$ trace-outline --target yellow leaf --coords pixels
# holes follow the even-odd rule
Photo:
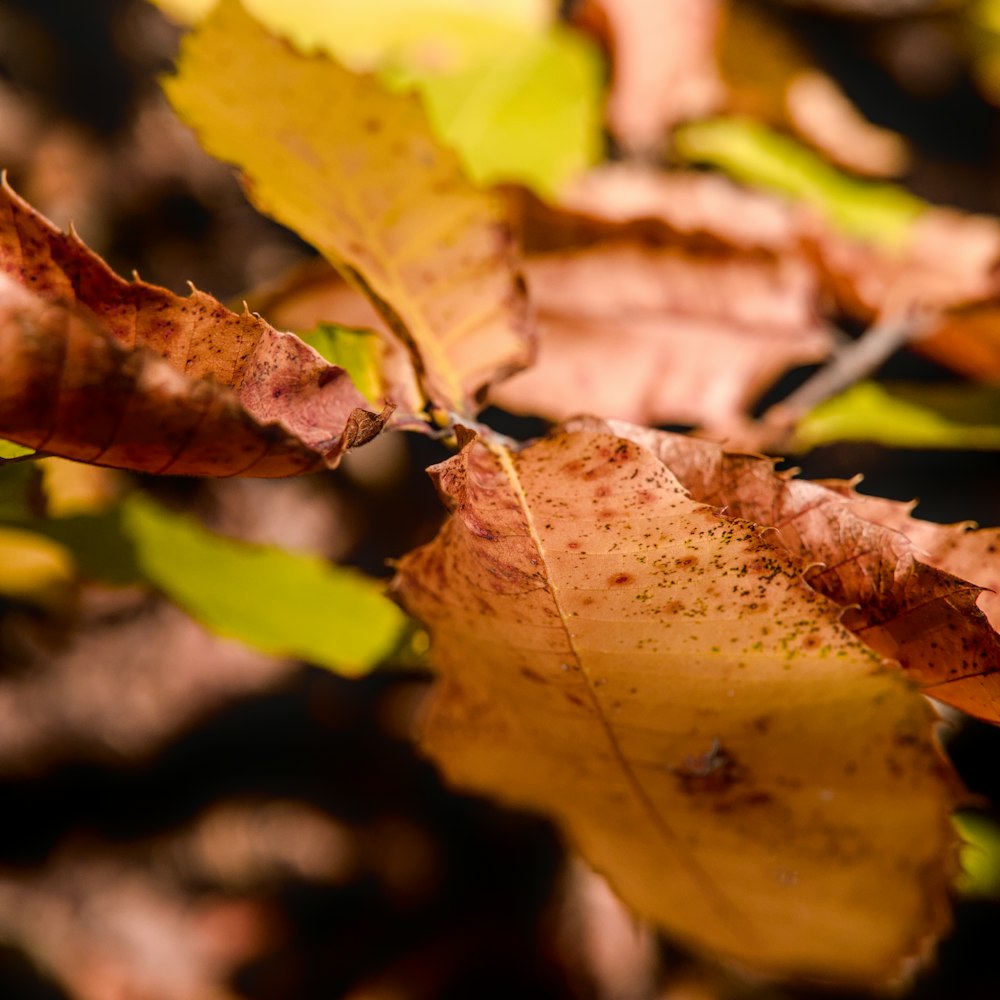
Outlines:
[[[766,973],[871,985],[891,980],[943,927],[954,842],[948,819],[952,796],[930,735],[932,714],[922,698],[838,623],[838,609],[803,583],[799,568],[752,523],[729,518],[691,499],[659,458],[628,440],[592,429],[558,434],[516,453],[475,443],[434,471],[453,516],[435,541],[403,559],[396,587],[405,604],[432,632],[432,658],[443,676],[424,731],[427,748],[453,781],[544,812],[559,820],[572,841],[633,908],[687,944]]]
[[[4,527],[0,529],[0,595],[36,604],[51,610],[61,610],[71,597],[75,571],[74,562],[69,552],[63,546],[32,532]]]
[[[409,345],[427,396],[440,407],[469,410],[482,387],[530,360],[530,339],[525,296],[514,262],[511,239],[499,200],[474,188],[463,175],[456,156],[438,144],[416,97],[386,92],[373,77],[353,74],[328,58],[303,55],[259,26],[235,0],[224,0],[183,45],[178,76],[164,83],[171,101],[212,154],[238,164],[247,176],[250,195],[257,206],[310,241],[370,296],[394,332]]]

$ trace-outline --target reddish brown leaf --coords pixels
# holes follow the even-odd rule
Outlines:
[[[209,295],[196,291],[186,298],[144,282],[122,280],[75,236],[61,233],[4,184],[0,196],[0,304],[6,373],[0,398],[0,435],[52,454],[105,465],[175,474],[285,476],[336,463],[344,451],[377,435],[388,414],[373,415],[342,369],[330,365],[294,335],[280,333],[251,313],[233,314]]]
[[[996,533],[976,533],[964,544],[962,526],[928,533],[925,522],[912,522],[913,539],[895,529],[906,518],[885,501],[870,504],[844,487],[795,479],[791,473],[775,473],[772,461],[756,456],[729,453],[715,443],[614,423],[611,429],[653,451],[674,473],[694,499],[725,509],[729,514],[774,529],[783,546],[802,567],[810,585],[845,609],[843,623],[885,658],[896,661],[929,695],[979,717],[1000,724],[1000,639],[977,604],[983,586],[1000,579],[997,556],[989,570],[976,569],[976,559],[998,541]],[[926,553],[928,539],[935,542],[937,557]],[[894,512],[890,528],[886,510]]]

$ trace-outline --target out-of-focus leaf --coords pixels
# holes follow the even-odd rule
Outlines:
[[[27,519],[24,526],[62,546],[72,556],[78,576],[116,586],[126,586],[142,582],[144,578],[136,559],[135,547],[123,524],[121,507],[116,507],[97,514],[82,514],[63,517]]]
[[[89,515],[98,514],[116,505],[125,486],[126,476],[119,471],[56,458],[45,458],[38,461],[37,467],[41,475],[41,488],[45,498],[45,511],[51,517],[60,518],[78,515]]]
[[[493,54],[496,49],[528,35],[542,33],[552,20],[555,4],[550,0],[443,0],[368,0],[363,5],[327,0],[242,0],[245,10],[269,30],[288,39],[305,52],[321,51],[360,73],[388,66],[441,72],[464,69]],[[217,5],[217,0],[152,0],[168,14],[187,24],[199,22]]]
[[[641,422],[720,426],[744,413],[760,394],[790,368],[823,360],[832,348],[830,335],[815,313],[816,280],[803,259],[704,247],[652,248],[637,242],[613,241],[589,248],[528,258],[525,269],[538,318],[539,356],[533,367],[492,389],[491,400],[509,410],[563,420],[584,408],[592,414]]]
[[[727,111],[780,127],[788,127],[838,166],[869,176],[888,177],[900,174],[907,164],[907,147],[900,135],[868,122],[831,77],[817,69],[811,53],[804,47],[779,13],[762,5],[730,3],[720,32],[719,61],[728,92]]]
[[[221,635],[232,637],[271,654],[298,657],[348,675],[365,674],[396,646],[407,619],[382,592],[382,585],[352,570],[334,566],[319,557],[291,553],[272,547],[245,543],[210,533],[189,518],[169,511],[139,495],[131,495],[123,505],[123,529],[132,542],[143,575],[194,618]]]
[[[342,370],[329,365],[294,335],[277,332],[256,316],[233,314],[209,295],[195,291],[185,298],[144,282],[122,280],[75,236],[61,233],[4,184],[0,192],[0,340],[6,371],[0,387],[0,434],[25,446],[85,462],[149,472],[200,475],[285,476],[336,464],[345,450],[376,435],[387,417],[366,412],[366,403]]]
[[[396,590],[432,633],[432,660],[443,675],[426,721],[425,746],[453,780],[558,817],[575,845],[635,909],[687,943],[768,973],[873,985],[891,978],[941,930],[948,892],[952,795],[931,737],[932,716],[922,698],[839,623],[840,608],[805,585],[800,565],[753,523],[725,516],[690,498],[667,466],[650,451],[613,434],[593,429],[559,433],[516,453],[475,442],[433,471],[452,516],[435,541],[402,559]]]
[[[987,450],[1000,449],[1000,390],[987,388],[923,386],[887,386],[869,380],[855,385],[839,395],[821,403],[796,425],[795,444],[805,449],[840,441],[870,441],[890,447],[980,449]]]
[[[809,202],[846,233],[891,248],[904,244],[915,221],[927,207],[923,201],[898,187],[861,181],[842,173],[796,141],[750,119],[734,117],[716,119],[684,125],[676,134],[676,149],[688,160],[715,165],[745,182]]]
[[[412,95],[388,93],[373,77],[353,74],[326,57],[302,55],[251,19],[234,0],[224,0],[183,43],[178,76],[164,82],[169,98],[213,154],[239,165],[247,177],[250,196],[258,207],[307,238],[371,298],[393,332],[408,345],[427,396],[443,409],[473,411],[475,395],[486,385],[529,362],[532,331],[502,205],[495,197],[475,189],[463,174],[456,156],[436,141],[420,102]]]
[[[602,68],[598,53],[587,39],[566,27],[557,25],[542,35],[523,37],[507,47],[496,43],[489,57],[460,73],[426,74],[414,78],[426,103],[428,115],[438,135],[457,151],[472,180],[480,184],[503,182],[521,183],[551,197],[570,179],[598,159],[601,143],[600,101]]]
[[[626,148],[641,151],[653,150],[660,144],[668,127],[682,120],[702,117],[720,110],[725,92],[719,76],[716,57],[717,36],[725,15],[721,0],[589,0],[577,9],[576,17],[603,37],[611,53],[612,79],[607,111],[611,131]]]
[[[347,372],[356,388],[369,400],[379,399],[384,393],[380,370],[381,338],[371,330],[343,326],[333,323],[321,323],[312,330],[300,334],[300,338],[319,353],[324,359]]]
[[[992,596],[982,589],[1000,583],[1000,560],[996,556],[971,558],[973,551],[998,551],[995,532],[972,532],[972,538],[945,534],[941,547],[972,543],[964,559],[931,558],[930,546],[891,525],[867,510],[867,501],[844,484],[807,482],[774,470],[774,461],[756,456],[729,452],[712,442],[612,422],[612,429],[658,454],[695,500],[723,508],[734,516],[774,530],[774,536],[800,566],[811,586],[843,609],[841,621],[890,663],[897,665],[930,696],[987,721],[1000,724],[1000,636],[986,616],[985,599]],[[887,500],[877,504],[896,508]]]
[[[37,474],[33,467],[33,463],[15,463],[7,466],[0,466],[0,522],[16,522],[30,516],[29,491]]]
[[[957,813],[954,818],[955,825],[964,842],[960,851],[961,872],[956,887],[965,897],[1000,899],[1000,826],[995,819],[970,810],[964,810]]]
[[[38,605],[49,610],[58,611],[65,608],[72,596],[75,571],[73,558],[63,546],[32,532],[14,528],[0,527],[0,595]]]
[[[8,460],[22,457],[33,454],[34,450],[6,440],[0,440],[0,459],[6,459]]]

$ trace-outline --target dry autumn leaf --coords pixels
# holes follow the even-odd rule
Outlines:
[[[457,157],[438,143],[415,95],[389,92],[372,76],[353,74],[326,57],[302,54],[261,28],[235,0],[224,0],[183,43],[177,76],[164,82],[169,98],[211,153],[241,167],[253,203],[312,243],[372,300],[388,327],[409,346],[424,392],[435,405],[469,413],[484,386],[531,361],[531,330],[525,299],[500,201],[476,188],[463,176]]]
[[[944,924],[953,837],[947,819],[953,796],[929,733],[933,715],[922,698],[838,622],[839,609],[803,582],[799,567],[760,528],[695,502],[653,452],[607,432],[590,429],[556,434],[517,453],[475,442],[433,471],[452,516],[435,541],[402,559],[395,587],[406,607],[429,626],[442,681],[425,723],[426,748],[454,781],[554,815],[575,844],[633,908],[688,944],[770,974],[874,985],[900,974],[904,960],[922,953]]]
[[[529,288],[538,319],[539,353],[534,366],[493,388],[489,398],[512,412],[538,414],[557,421],[577,413],[583,400],[589,413],[639,422],[720,426],[737,418],[790,367],[822,361],[830,352],[832,338],[815,313],[816,278],[802,259],[685,247],[652,247],[636,242],[609,242],[585,249],[531,257],[525,262]]]
[[[720,0],[588,0],[577,16],[580,22],[604,38],[611,54],[612,76],[607,112],[611,132],[626,147],[635,150],[655,149],[663,139],[668,127],[682,120],[700,117],[720,109],[725,93],[716,62],[716,43],[724,12]]]
[[[329,364],[292,334],[280,333],[252,314],[235,315],[207,294],[196,291],[186,298],[146,283],[121,279],[74,235],[62,234],[4,184],[0,194],[0,333],[6,370],[0,397],[0,434],[25,446],[85,462],[151,472],[197,475],[287,476],[337,464],[344,451],[377,435],[387,415],[373,415],[343,370]]]
[[[844,609],[843,623],[889,661],[897,663],[928,695],[978,717],[1000,724],[1000,638],[983,613],[991,596],[981,590],[1000,583],[1000,549],[996,532],[967,532],[964,526],[935,526],[909,518],[907,505],[863,497],[844,484],[826,484],[795,479],[792,473],[776,473],[773,460],[751,455],[730,453],[712,442],[615,423],[615,432],[650,449],[667,465],[695,500],[724,509],[731,515],[774,529],[781,544],[803,569],[811,586]]]

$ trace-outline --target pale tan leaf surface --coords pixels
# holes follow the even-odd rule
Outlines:
[[[484,386],[531,361],[531,325],[501,202],[475,187],[463,176],[457,157],[438,143],[416,96],[387,92],[373,76],[353,74],[326,57],[304,55],[263,29],[233,0],[224,0],[182,46],[178,76],[164,81],[168,96],[211,154],[238,165],[246,176],[250,198],[261,209],[307,239],[369,296],[392,331],[409,346],[427,397],[440,407],[472,411],[475,397]]]
[[[816,293],[814,276],[802,260],[731,252],[693,252],[687,248],[655,248],[632,242],[608,242],[587,249],[528,257],[526,277],[538,319],[539,353],[535,365],[492,389],[491,399],[508,410],[564,420],[584,407],[597,415],[648,423],[724,424],[742,414],[763,391],[792,366],[822,361],[830,352],[831,337],[812,309]]]
[[[929,733],[932,714],[924,701],[837,621],[838,609],[804,583],[795,564],[754,526],[694,502],[655,454],[610,433],[561,432],[516,454],[474,443],[434,471],[452,516],[435,541],[403,559],[395,589],[409,610],[429,626],[442,679],[425,725],[426,748],[454,781],[548,813],[630,905],[688,944],[768,973],[871,984],[891,978],[943,928],[952,837],[947,820],[952,797]]]
[[[669,126],[686,119],[706,116],[721,107],[725,93],[716,62],[716,42],[724,11],[720,0],[589,0],[579,17],[605,37],[611,54],[612,76],[607,112],[611,132],[625,147],[636,150],[656,149]]]
[[[862,497],[845,484],[827,484],[795,479],[791,473],[776,473],[772,459],[727,452],[717,444],[668,433],[614,424],[614,430],[655,452],[696,500],[725,509],[728,513],[774,529],[781,544],[805,571],[809,584],[845,610],[843,623],[887,659],[894,661],[931,696],[988,721],[1000,723],[1000,638],[983,613],[990,606],[981,588],[1000,585],[1000,562],[996,532],[966,533],[963,526],[946,528],[909,519],[906,506]]]
[[[348,447],[366,442],[380,430],[386,416],[373,415],[342,369],[330,365],[293,335],[278,332],[251,313],[234,314],[209,295],[196,291],[186,298],[144,282],[122,280],[75,236],[61,233],[5,185],[0,192],[0,271],[5,373],[0,401],[0,435],[51,454],[99,464],[173,474],[285,476],[336,463]]]

